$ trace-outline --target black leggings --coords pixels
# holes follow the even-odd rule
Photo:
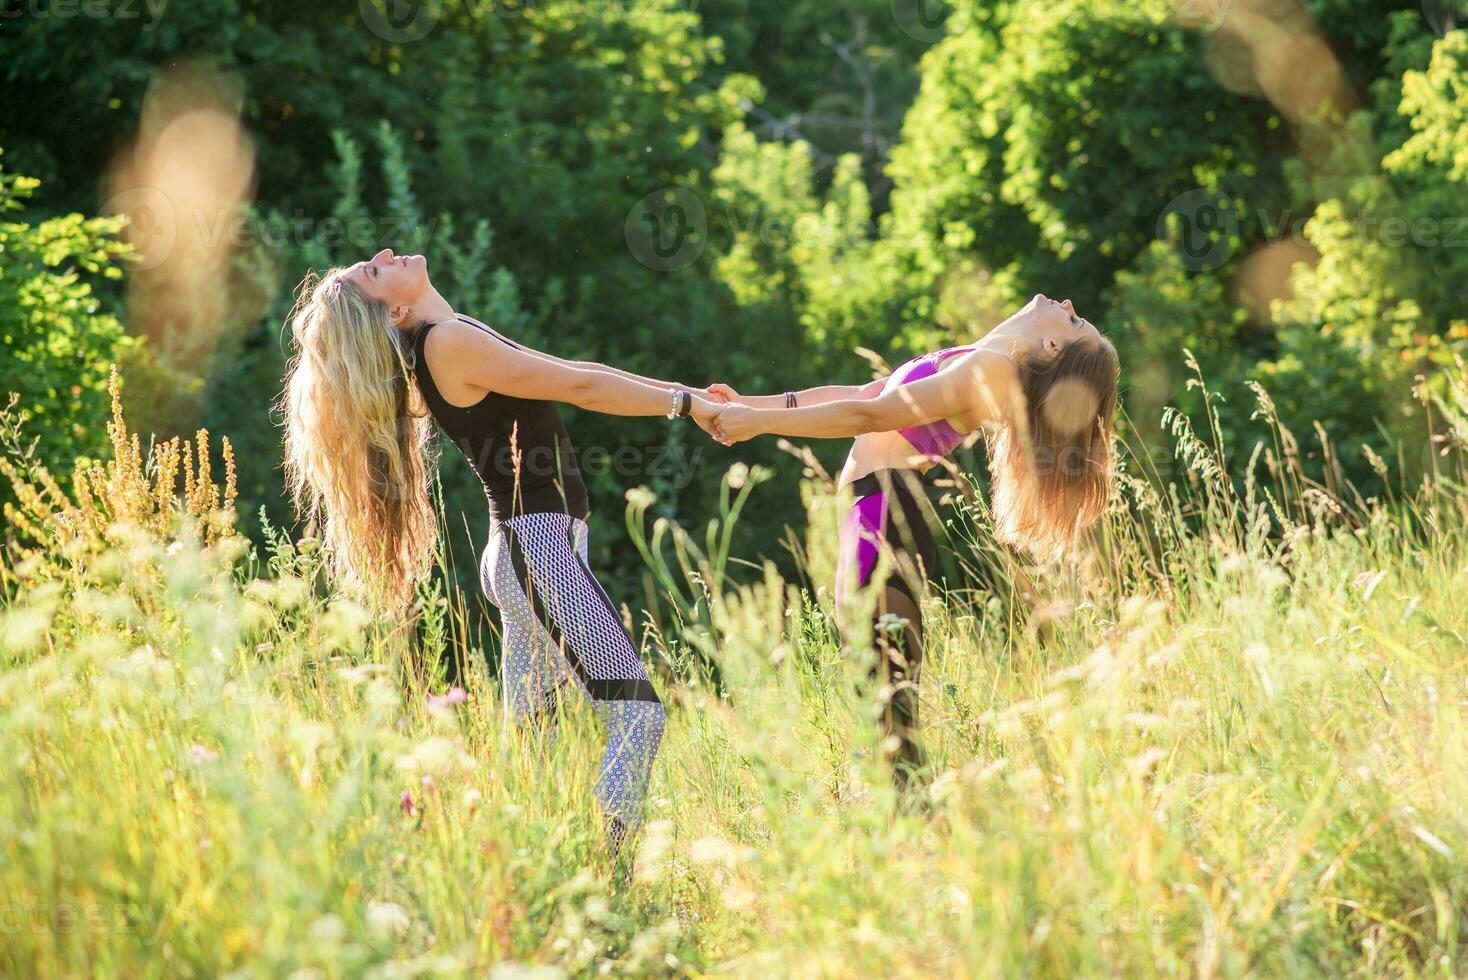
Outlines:
[[[873,640],[879,656],[873,679],[879,670],[891,692],[883,707],[885,735],[895,740],[889,755],[895,781],[903,788],[925,761],[917,738],[919,701],[917,688],[923,653],[920,601],[927,579],[936,570],[937,552],[933,529],[939,523],[919,473],[913,470],[883,469],[854,481],[852,487],[856,497],[841,527],[841,574],[854,576],[859,588],[870,586],[880,554],[888,554],[892,567],[876,605]]]

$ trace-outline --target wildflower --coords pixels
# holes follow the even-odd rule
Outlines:
[[[449,706],[462,703],[467,700],[467,693],[464,688],[456,685],[442,695],[429,695],[427,702],[430,708],[445,708]]]
[[[910,620],[891,613],[885,613],[878,620],[876,624],[876,630],[881,634],[892,637],[901,637],[910,624]]]
[[[1236,574],[1243,574],[1247,569],[1248,563],[1242,555],[1236,554],[1229,554],[1220,562],[1219,570],[1223,575]]]
[[[738,864],[740,856],[737,848],[729,841],[716,837],[706,837],[693,842],[690,848],[690,858],[694,864],[716,864],[731,868]]]
[[[329,646],[332,650],[354,651],[360,649],[364,641],[363,632],[370,623],[371,617],[367,609],[360,604],[350,599],[339,597],[331,605],[320,621]]]
[[[312,923],[308,930],[308,935],[314,945],[333,946],[340,944],[346,936],[345,925],[337,915],[328,913]]]
[[[424,774],[421,778],[420,782],[426,793],[433,794],[436,790],[436,784],[432,774]]]
[[[461,800],[463,806],[470,811],[476,810],[482,801],[482,795],[480,791],[471,787],[463,793]]]
[[[1388,572],[1384,569],[1377,571],[1373,570],[1364,572],[1355,577],[1352,582],[1352,586],[1362,593],[1362,602],[1369,602],[1372,596]]]
[[[417,808],[411,790],[404,788],[400,800],[400,806],[405,816],[413,817],[417,815]]]
[[[395,762],[398,769],[407,773],[418,775],[427,773],[440,775],[453,771],[466,771],[474,768],[474,759],[465,752],[460,744],[444,738],[434,737],[417,744],[412,751],[399,757]]]
[[[747,463],[737,462],[728,469],[727,480],[731,490],[741,490],[749,480],[750,471]]]
[[[411,923],[408,911],[396,902],[375,900],[368,903],[365,917],[368,928],[374,935],[399,940],[408,933]]]
[[[194,744],[190,750],[190,757],[193,762],[197,764],[202,764],[213,761],[219,757],[217,753],[200,744]]]

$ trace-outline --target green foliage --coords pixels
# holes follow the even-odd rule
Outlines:
[[[1172,23],[1168,4],[1075,0],[959,12],[960,26],[925,58],[923,88],[906,124],[903,144],[894,154],[893,220],[906,231],[921,231],[940,254],[975,257],[991,271],[1011,270],[1025,293],[1032,282],[1088,305],[1103,296],[1107,282],[1154,238],[1159,217],[1174,198],[1195,188],[1245,198],[1267,208],[1277,197],[1271,157],[1279,121],[1267,106],[1227,91],[1198,69],[1202,54],[1196,35]]]
[[[1391,131],[1412,133],[1401,145],[1382,154],[1380,171],[1352,167],[1357,175],[1339,186],[1339,195],[1322,202],[1304,229],[1319,262],[1296,271],[1292,297],[1277,305],[1279,354],[1259,367],[1258,375],[1279,397],[1285,417],[1317,420],[1337,440],[1347,472],[1362,473],[1367,467],[1362,442],[1419,442],[1426,429],[1412,392],[1420,377],[1438,391],[1454,368],[1453,355],[1468,349],[1468,321],[1463,310],[1461,284],[1468,273],[1468,218],[1461,213],[1468,176],[1468,146],[1461,138],[1468,121],[1468,91],[1461,84],[1468,61],[1468,33],[1450,33],[1432,46],[1430,66],[1403,74],[1398,112],[1406,125]],[[1370,142],[1365,112],[1357,115],[1341,153]],[[1378,93],[1394,97],[1396,88],[1383,88]]]
[[[546,350],[697,384],[726,379],[744,392],[868,378],[858,346],[894,362],[915,351],[976,337],[1034,291],[1069,296],[1118,343],[1131,416],[1147,445],[1158,447],[1163,405],[1200,410],[1182,355],[1191,349],[1218,391],[1221,430],[1246,441],[1254,412],[1244,382],[1262,379],[1301,432],[1319,420],[1351,477],[1372,479],[1360,443],[1425,437],[1410,390],[1421,372],[1432,389],[1466,338],[1460,292],[1468,250],[1451,245],[1463,184],[1463,31],[1436,38],[1419,5],[1401,0],[1316,0],[1249,7],[1290,36],[1319,33],[1366,104],[1344,127],[1288,120],[1250,76],[1256,64],[1228,28],[1185,26],[1166,0],[958,2],[942,30],[915,37],[910,3],[732,0],[500,5],[444,0],[435,30],[417,41],[384,39],[354,12],[267,0],[203,0],[169,8],[162,19],[20,18],[0,62],[0,128],[12,157],[47,180],[31,207],[42,215],[94,211],[97,170],[132,133],[162,64],[203,63],[225,103],[239,105],[259,164],[253,221],[304,222],[304,231],[243,249],[221,284],[230,311],[209,364],[179,367],[136,345],[127,352],[131,413],[166,436],[204,422],[236,440],[245,513],[289,525],[277,484],[278,431],[261,423],[279,384],[287,290],[305,269],[425,245],[455,304]],[[673,476],[608,468],[590,478],[596,508],[617,508],[630,485],[656,483],[658,516],[686,518],[715,511],[714,473],[734,458],[767,464],[783,458],[771,443],[721,450],[662,423],[571,413],[577,441],[588,448],[639,447],[645,461],[668,447],[692,462]],[[694,196],[708,213],[709,247],[687,268],[659,272],[634,258],[623,229],[641,199],[672,188]],[[1295,231],[1318,258],[1271,310],[1242,303],[1240,276],[1255,250]],[[1209,233],[1222,258],[1205,269],[1180,259],[1173,201],[1192,191],[1217,199],[1239,226]],[[794,469],[777,465],[769,505],[747,516],[738,534],[772,551],[799,517]],[[445,483],[454,525],[483,520],[467,471],[450,460]],[[637,595],[633,550],[598,534],[596,563],[617,568],[617,596]],[[1438,221],[1438,243],[1389,241],[1394,222]],[[326,218],[368,229],[343,241],[323,233]],[[818,461],[834,467],[844,446],[819,445]],[[116,289],[98,292],[101,313],[116,305]]]
[[[828,186],[839,159],[846,154],[857,154],[876,197],[885,199],[886,177],[882,170],[918,83],[917,63],[923,51],[942,33],[939,25],[913,20],[916,4],[891,0],[700,0],[696,8],[707,34],[717,39],[719,58],[710,64],[710,77],[718,83],[728,72],[747,73],[762,81],[764,92],[750,111],[749,124],[761,138],[809,142],[822,186]],[[923,10],[929,17],[942,14],[943,6],[931,3]]]
[[[1461,452],[1444,459],[1448,480],[1398,505],[1356,511],[1327,492],[1274,480],[1234,507],[1229,476],[1190,435],[1177,448],[1188,462],[1183,489],[1132,478],[1098,536],[1104,561],[1028,584],[1009,567],[1013,596],[939,595],[925,601],[924,742],[934,770],[924,808],[900,808],[881,764],[867,637],[838,642],[829,593],[794,587],[766,564],[754,582],[730,580],[727,525],[699,537],[655,521],[651,534],[673,539],[679,563],[657,563],[661,585],[701,611],[649,640],[645,655],[675,660],[687,645],[716,658],[721,684],[692,669],[677,687],[630,876],[618,878],[592,794],[602,744],[591,710],[569,698],[548,731],[505,728],[508,705],[481,669],[445,698],[397,619],[382,620],[322,586],[322,554],[272,533],[268,549],[249,549],[236,534],[201,541],[185,507],[151,492],[135,457],[125,469],[142,498],[144,523],[112,522],[109,507],[46,525],[48,546],[0,560],[0,777],[0,887],[8,907],[0,967],[7,975],[396,975],[1075,976],[1463,974],[1468,945],[1464,930],[1468,730],[1457,695],[1467,682],[1468,503]],[[834,499],[812,486],[811,579],[829,580]],[[771,488],[750,472],[724,486],[724,514],[748,513]],[[77,527],[105,528],[105,547],[78,548],[67,542]],[[647,499],[628,512],[641,542]],[[1461,426],[1468,390],[1452,395]]]
[[[0,167],[0,389],[10,401],[30,440],[39,440],[38,454],[64,484],[70,479],[72,460],[96,456],[107,444],[106,422],[110,403],[106,385],[110,365],[125,356],[136,343],[126,335],[118,319],[106,312],[93,287],[104,280],[121,278],[120,261],[127,249],[114,238],[122,220],[70,214],[33,223],[6,218],[7,213],[21,211],[38,184],[36,180],[7,173]],[[23,452],[28,446],[6,446],[7,453]]]
[[[1163,410],[1171,405],[1190,417],[1202,418],[1202,393],[1187,381],[1192,374],[1185,363],[1190,354],[1207,367],[1210,379],[1223,379],[1230,384],[1222,394],[1225,404],[1247,405],[1241,377],[1248,358],[1243,347],[1246,313],[1231,301],[1224,281],[1210,272],[1193,273],[1185,267],[1174,236],[1153,242],[1132,265],[1118,273],[1110,303],[1116,323],[1125,325],[1112,338],[1125,367],[1123,398],[1130,425],[1134,426],[1144,448],[1155,451],[1164,444]],[[1238,412],[1228,412],[1227,443],[1237,446],[1244,441]],[[1163,472],[1171,470],[1162,455],[1158,461]]]

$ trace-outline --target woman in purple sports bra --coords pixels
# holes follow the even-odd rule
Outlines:
[[[763,434],[818,438],[856,437],[838,482],[855,496],[842,524],[836,590],[838,612],[849,607],[855,590],[871,587],[881,554],[889,556],[891,569],[877,598],[875,635],[891,693],[883,718],[895,746],[890,758],[899,788],[923,765],[917,740],[917,677],[922,658],[921,595],[938,557],[931,528],[936,519],[922,484],[924,474],[963,443],[984,435],[990,459],[993,524],[1000,539],[1041,559],[1052,559],[1074,547],[1081,532],[1101,515],[1109,496],[1113,465],[1111,426],[1117,397],[1118,361],[1114,347],[1070,305],[1038,295],[976,343],[921,355],[900,366],[889,377],[860,386],[828,386],[774,396],[743,397],[724,385],[708,389],[731,402],[718,410],[713,426],[727,444]]]

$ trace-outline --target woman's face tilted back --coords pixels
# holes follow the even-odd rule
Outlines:
[[[996,472],[994,510],[996,528],[1003,539],[1025,547],[1038,557],[1053,557],[1070,548],[1084,529],[1100,517],[1109,499],[1115,453],[1111,431],[1117,399],[1118,364],[1115,350],[1091,323],[1078,314],[1069,300],[1057,301],[1039,294],[990,333],[1016,362],[1023,407],[991,445],[991,468]]]
[[[992,330],[988,336],[998,338],[1011,338],[1019,342],[1025,350],[1013,352],[1038,361],[1054,361],[1070,343],[1077,341],[1100,344],[1104,341],[1096,327],[1077,313],[1070,300],[1058,301],[1037,293],[1029,302]]]
[[[399,329],[413,327],[419,320],[413,313],[422,300],[434,293],[424,255],[395,255],[391,249],[383,249],[370,259],[348,267],[340,274],[366,295],[383,303],[387,307],[390,324]]]

